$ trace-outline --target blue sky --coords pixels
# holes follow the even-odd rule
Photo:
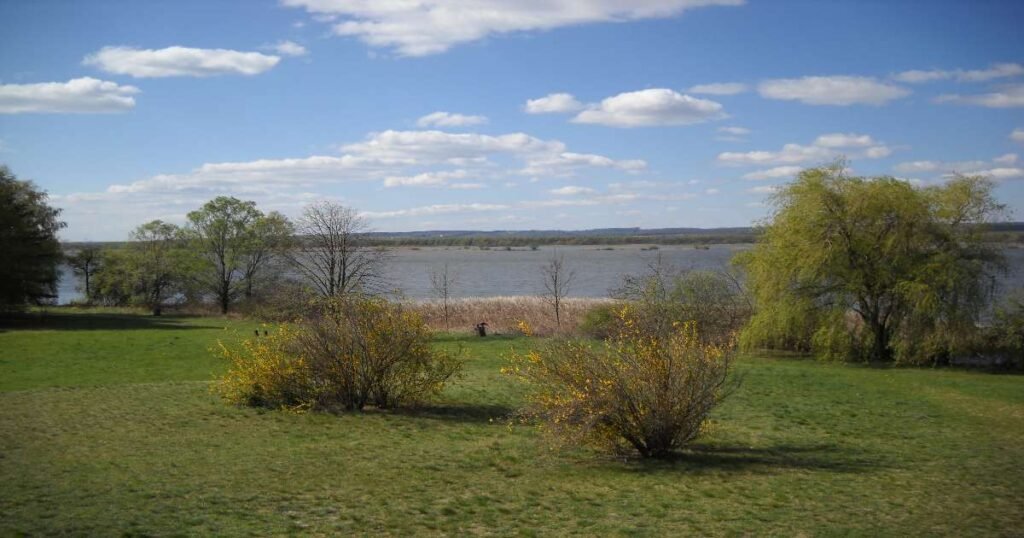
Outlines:
[[[998,182],[997,194],[1021,221],[1024,212],[1024,2],[810,2],[715,0],[535,0],[304,0],[219,2],[56,1],[0,2],[0,161],[47,190],[69,224],[64,239],[117,240],[143,222],[157,218],[181,223],[188,211],[219,194],[233,195],[294,217],[311,201],[330,198],[363,211],[377,230],[470,229],[575,229],[605,227],[744,226],[766,216],[765,196],[799,170],[846,156],[856,175],[892,175],[924,185],[939,184],[955,172],[987,174]]]

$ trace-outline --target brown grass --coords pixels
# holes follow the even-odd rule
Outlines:
[[[499,334],[519,334],[518,323],[524,320],[537,335],[548,335],[559,332],[556,326],[553,307],[541,297],[531,296],[503,296],[501,297],[456,299],[449,302],[449,319],[451,332],[460,333],[471,333],[478,322],[487,322],[489,332]],[[560,332],[565,333],[574,332],[582,321],[586,312],[596,306],[613,302],[613,300],[605,298],[568,298],[563,300]],[[443,307],[440,300],[411,301],[410,306],[421,314],[429,326],[436,330],[446,330]]]

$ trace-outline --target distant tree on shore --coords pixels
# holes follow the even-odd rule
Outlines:
[[[48,205],[46,192],[39,189],[33,182],[20,180],[5,166],[0,166],[0,258],[0,307],[16,307],[29,303],[37,303],[56,297],[56,285],[59,278],[58,267],[64,257],[56,233],[67,225],[58,219],[61,210]]]
[[[267,216],[256,208],[255,202],[222,196],[209,201],[200,208],[188,214],[188,222],[183,231],[183,236],[194,259],[190,272],[193,283],[197,285],[200,292],[211,294],[216,298],[221,313],[226,314],[238,296],[252,297],[255,282],[276,255],[286,249],[292,233],[291,225],[283,215],[274,212]]]
[[[166,302],[181,291],[185,276],[185,256],[180,237],[180,230],[176,225],[157,220],[138,226],[131,234],[131,241],[123,247],[108,249],[102,253],[103,264],[95,273],[92,298],[97,302],[108,305],[143,305],[152,311],[153,315],[160,316]]]
[[[841,162],[832,166],[806,170],[772,198],[775,210],[754,250],[739,255],[736,262],[747,272],[747,282],[756,301],[756,313],[743,335],[744,346],[812,350],[824,357],[878,361],[920,362],[942,360],[964,335],[976,330],[980,314],[991,300],[996,273],[1004,266],[1000,249],[983,241],[984,225],[1003,214],[1003,206],[992,197],[993,183],[979,177],[957,177],[942,186],[919,188],[891,177],[862,178],[847,175]]]
[[[450,300],[455,287],[458,282],[458,274],[449,269],[449,264],[445,263],[442,268],[432,271],[430,277],[432,287],[435,297],[442,301],[443,313],[446,330],[450,331]]]
[[[101,254],[101,250],[98,246],[92,245],[85,245],[78,250],[75,254],[67,257],[67,262],[77,276],[81,277],[84,286],[82,290],[83,291],[87,302],[91,302],[93,294],[92,295],[91,278],[96,272],[100,263]]]
[[[553,309],[556,321],[556,327],[561,329],[561,318],[563,303],[576,277],[576,271],[566,266],[563,255],[555,252],[546,264],[541,267],[543,279],[544,292],[543,296]]]
[[[333,202],[321,201],[307,206],[302,216],[296,223],[297,244],[287,254],[289,262],[322,297],[337,297],[353,292],[367,292],[378,291],[384,284],[383,268],[388,255],[383,248],[367,246],[365,233],[369,231],[369,223],[353,209]]]

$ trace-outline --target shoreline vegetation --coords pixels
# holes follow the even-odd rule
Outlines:
[[[733,228],[683,228],[651,229],[629,228],[568,231],[554,230],[518,231],[459,231],[369,232],[358,235],[367,246],[382,247],[455,247],[500,248],[507,247],[523,249],[544,246],[564,246],[679,245],[752,244],[756,242],[760,232],[758,228],[750,227]],[[987,242],[1010,245],[1024,245],[1024,222],[1001,222],[988,225],[984,237]],[[102,241],[98,242],[66,241],[61,243],[65,251],[73,251],[85,245],[116,247],[124,245],[127,241]]]

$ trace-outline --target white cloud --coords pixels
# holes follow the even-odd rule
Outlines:
[[[1018,142],[1024,144],[1024,128],[1015,128],[1008,137],[1013,141]]]
[[[454,127],[480,125],[488,122],[488,118],[481,115],[467,115],[438,111],[421,117],[417,121],[418,127]]]
[[[750,188],[746,190],[747,193],[756,194],[769,194],[774,193],[778,191],[779,187],[774,185],[764,185]]]
[[[747,85],[742,83],[711,83],[692,86],[687,91],[691,93],[699,94],[718,95],[733,95],[745,92],[749,89]]]
[[[565,186],[560,188],[550,190],[549,192],[556,195],[560,195],[564,196],[571,195],[594,194],[595,190],[591,188],[578,186]]]
[[[750,129],[742,127],[730,126],[726,126],[724,127],[720,127],[716,130],[719,132],[725,133],[729,135],[740,136],[744,136],[750,133],[751,131]]]
[[[161,49],[139,49],[128,47],[105,47],[95,53],[85,57],[82,64],[96,67],[105,72],[142,78],[181,76],[189,76],[200,77],[229,74],[244,75],[255,75],[271,69],[280,61],[280,57],[256,52],[246,52],[224,49],[204,49],[173,46]]]
[[[783,100],[794,100],[811,105],[825,105],[846,106],[860,104],[879,106],[892,100],[904,97],[912,93],[908,89],[879,81],[870,77],[848,76],[808,76],[800,78],[767,80],[759,84],[758,91],[764,98]]]
[[[987,176],[995,180],[1014,179],[1024,176],[1024,169],[1017,165],[1019,158],[1017,154],[1011,153],[996,157],[989,161],[978,160],[951,162],[925,160],[900,163],[893,167],[894,171],[903,174],[928,174],[939,175],[943,177],[950,177],[956,174],[969,174]]]
[[[689,9],[715,5],[740,5],[744,0],[632,0],[625,2],[606,0],[556,0],[540,2],[525,2],[518,0],[462,0],[455,2],[448,0],[281,0],[285,6],[303,8],[320,20],[332,22],[335,35],[356,37],[371,47],[392,49],[402,56],[422,56],[444,52],[454,46],[480,40],[489,36],[531,31],[544,31],[566,26],[674,17]]]
[[[780,166],[768,169],[752,172],[744,175],[742,179],[751,180],[761,180],[783,178],[790,178],[795,176],[804,169],[799,166]]]
[[[899,81],[909,83],[918,83],[954,79],[960,82],[982,82],[1000,78],[1014,77],[1024,75],[1024,66],[1014,63],[996,63],[986,69],[976,70],[914,70],[906,71],[896,74],[892,78]]]
[[[670,89],[649,89],[623,93],[607,98],[579,113],[572,121],[577,123],[598,124],[616,127],[632,127],[694,124],[724,117],[723,106],[716,102],[680,94]]]
[[[385,211],[371,211],[363,212],[362,215],[368,218],[385,218],[426,216],[457,213],[480,212],[484,212],[509,209],[510,206],[503,204],[470,203],[466,204],[436,204],[405,209]]]
[[[832,148],[865,147],[876,145],[877,143],[870,135],[860,135],[852,133],[831,133],[819,136],[815,141],[814,144],[821,147]]]
[[[441,186],[446,185],[451,179],[463,179],[467,177],[469,173],[465,170],[459,169],[458,170],[435,172],[426,172],[410,176],[390,176],[385,179],[384,183],[385,187],[412,186]]]
[[[283,56],[296,57],[304,56],[308,54],[308,49],[305,47],[299,44],[289,40],[283,40],[266,47],[267,50],[271,50]]]
[[[1017,84],[1013,85],[1007,85],[995,91],[989,93],[968,95],[952,94],[941,95],[935,98],[933,102],[940,103],[948,103],[974,105],[992,108],[1001,108],[1024,107],[1024,84]]]
[[[530,114],[567,113],[576,112],[584,108],[584,105],[575,98],[572,94],[566,93],[553,93],[541,98],[528,100],[523,109]]]
[[[30,113],[100,113],[119,112],[131,109],[135,106],[134,95],[140,93],[139,88],[87,77],[70,80],[66,82],[53,82],[26,84],[0,84],[0,113],[5,114]]]
[[[573,175],[574,171],[582,167],[612,168],[630,172],[635,172],[646,168],[646,162],[642,160],[615,160],[604,156],[592,154],[584,154],[569,152],[541,155],[529,158],[527,166],[520,172],[525,175],[540,176],[564,176]]]
[[[705,190],[705,194],[708,195],[716,195],[720,193],[720,190],[716,188],[710,188]]]
[[[889,147],[867,135],[852,133],[830,133],[819,136],[810,146],[793,143],[785,144],[780,151],[723,152],[718,155],[717,160],[726,165],[793,165],[814,162],[821,162],[837,158],[843,155],[873,159],[887,156],[892,153]],[[745,175],[744,179],[762,179],[789,176],[796,166],[783,166],[768,170],[755,172]],[[777,176],[765,175],[770,172]]]
[[[993,159],[993,163],[1001,165],[1012,165],[1018,163],[1018,155],[1014,153],[1009,153]]]

